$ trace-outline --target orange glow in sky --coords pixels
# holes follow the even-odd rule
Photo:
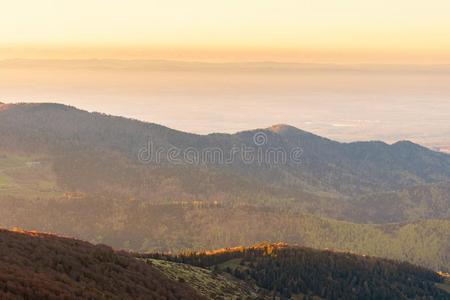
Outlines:
[[[325,0],[189,0],[127,0],[38,0],[1,0],[0,19],[0,58],[133,58],[199,60],[243,60],[357,62],[401,62],[450,63],[450,0],[398,0],[394,1],[350,0],[333,1]]]

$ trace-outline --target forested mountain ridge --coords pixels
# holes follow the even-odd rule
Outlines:
[[[249,245],[262,241],[281,241],[319,248],[339,249],[362,254],[404,260],[436,270],[450,271],[450,183],[450,157],[409,142],[401,142],[390,145],[380,142],[339,143],[286,125],[276,125],[269,128],[228,134],[197,135],[173,130],[160,125],[84,111],[58,104],[7,104],[0,106],[0,226],[8,228],[14,226],[62,234],[136,251],[180,251],[188,249],[199,250],[238,245]],[[300,162],[271,163],[245,162],[239,155],[230,163],[211,161],[201,164],[167,160],[167,151],[174,148],[180,150],[193,149],[198,153],[211,148],[228,154],[234,146],[243,146],[258,150],[281,149],[285,154],[301,148]],[[162,161],[146,160],[149,144],[163,149]]]
[[[157,254],[139,255],[143,258],[162,259],[211,269],[218,273],[229,273],[242,280],[256,283],[261,288],[261,292],[269,296],[290,299],[313,299],[314,296],[323,299],[450,299],[450,294],[437,286],[444,282],[444,278],[429,270],[406,263],[366,256],[359,256],[348,253],[329,251],[322,251],[296,246],[291,246],[282,243],[274,244],[262,243],[251,247],[237,247],[197,253],[193,252],[177,255]]]
[[[197,299],[282,299],[350,299],[449,299],[450,295],[445,290],[449,286],[445,277],[430,270],[406,263],[333,251],[322,251],[279,243],[275,244],[262,243],[248,248],[243,247],[229,248],[198,253],[191,252],[174,256],[165,254],[140,254],[114,250],[107,245],[95,245],[79,240],[36,232],[29,232],[16,229],[12,231],[0,230],[0,298],[5,299]]]
[[[409,142],[400,142],[390,145],[380,142],[339,143],[286,125],[278,125],[268,128],[229,134],[196,135],[173,130],[159,125],[95,113],[90,113],[60,104],[19,104],[9,105],[0,112],[0,149],[7,152],[44,153],[50,156],[59,186],[64,190],[75,191],[92,194],[110,192],[157,202],[198,200],[249,203],[262,202],[293,203],[309,211],[356,222],[348,212],[368,209],[376,211],[365,215],[371,223],[393,222],[449,216],[448,201],[441,203],[450,181],[450,155],[439,153]],[[385,199],[385,193],[411,189],[417,186],[430,191],[416,194],[411,205],[424,204],[423,209],[413,212],[399,213],[388,218],[379,218],[380,211],[368,198],[378,201]],[[295,149],[301,149],[298,163],[288,159],[282,163],[253,161],[247,162],[238,154],[228,163],[223,162],[236,146],[265,151],[277,149],[288,155]],[[176,147],[182,154],[187,148],[203,154],[205,150],[221,151],[223,161],[211,158],[201,163],[188,163],[179,157],[175,160],[167,160],[167,152]],[[140,155],[150,146],[154,148],[147,150],[154,155],[157,148],[162,150],[157,163],[154,156],[143,162]],[[341,206],[342,210],[333,214],[326,211],[325,206]],[[257,136],[263,137],[263,144],[254,144]],[[411,210],[406,204],[400,206]],[[440,205],[428,205],[436,202]]]

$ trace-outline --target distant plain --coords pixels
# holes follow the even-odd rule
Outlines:
[[[91,111],[99,111],[161,124],[180,130],[204,134],[214,132],[234,132],[281,123],[289,124],[339,141],[380,140],[390,143],[399,140],[411,140],[434,149],[450,152],[450,65],[346,65],[267,63],[193,63],[168,61],[82,60],[0,60],[0,102],[56,102],[72,105]]]

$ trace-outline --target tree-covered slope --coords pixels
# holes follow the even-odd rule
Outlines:
[[[194,135],[170,129],[159,125],[83,111],[71,107],[55,104],[22,104],[9,106],[0,112],[0,131],[3,137],[1,146],[22,150],[33,150],[44,149],[62,154],[72,148],[87,147],[94,149],[110,150],[118,152],[133,160],[137,160],[139,151],[151,141],[155,147],[160,147],[167,152],[170,145],[182,150],[192,147],[198,151],[210,147],[219,148],[224,154],[228,154],[231,148],[236,145],[259,146],[265,150],[269,147],[281,148],[286,153],[299,146],[303,151],[302,164],[295,164],[288,159],[285,164],[276,164],[280,170],[300,180],[306,180],[312,183],[316,180],[343,193],[351,193],[357,184],[362,185],[361,189],[370,189],[390,187],[400,188],[420,183],[428,183],[450,179],[450,156],[435,152],[410,142],[401,142],[391,145],[379,142],[338,143],[286,125],[279,125],[269,128],[243,132],[231,135],[227,134]],[[269,171],[263,168],[265,163],[255,160],[244,164],[241,156],[236,156],[230,167],[235,171],[250,171],[257,167],[258,171]],[[255,141],[255,136],[258,132],[263,140]],[[271,174],[263,174],[262,179]],[[206,164],[215,164],[211,160]]]
[[[256,283],[260,287],[267,291],[269,295],[294,299],[298,298],[302,299],[317,296],[323,299],[450,299],[450,294],[436,286],[445,280],[436,273],[407,263],[365,256],[359,256],[347,253],[330,251],[319,251],[313,249],[283,244],[261,244],[249,248],[241,247],[224,249],[200,253],[188,253],[175,256],[160,254],[151,254],[146,257],[170,260],[209,268],[216,271],[229,273],[242,280]]]
[[[424,218],[449,217],[448,192],[443,189],[438,190],[436,186],[450,186],[450,155],[436,152],[409,142],[401,142],[390,145],[380,142],[338,143],[286,125],[279,125],[268,128],[231,134],[196,135],[173,130],[159,125],[83,111],[59,104],[19,104],[15,105],[2,105],[0,112],[0,151],[7,154],[42,155],[50,159],[59,190],[92,194],[111,193],[125,197],[134,197],[155,203],[181,201],[226,202],[255,204],[268,202],[293,205],[313,213],[359,222],[362,218],[373,223],[409,221]],[[254,160],[246,162],[240,152],[227,161],[235,147],[254,149]],[[257,159],[276,149],[289,156],[286,160],[278,161]],[[188,159],[186,153],[196,153],[202,161]],[[300,150],[298,160],[289,159],[294,150]],[[424,192],[407,194],[419,186]],[[385,208],[390,208],[388,217],[384,216]],[[351,211],[363,212],[356,216]],[[174,156],[168,155],[175,148]]]
[[[0,226],[14,226],[64,234],[137,251],[178,251],[186,249],[207,249],[237,245],[249,245],[266,240],[273,242],[282,241],[320,248],[332,248],[408,261],[437,270],[449,270],[450,157],[409,142],[400,142],[390,145],[380,142],[340,143],[285,125],[231,134],[196,135],[173,130],[160,125],[84,111],[58,104],[0,105]],[[239,154],[229,163],[212,160],[197,163],[166,157],[170,149],[202,153],[206,150],[213,150],[226,155],[236,146],[249,147],[257,152],[278,149],[285,153],[301,149],[300,161],[270,162],[246,161]],[[160,161],[148,160],[149,142],[152,149],[162,149]]]
[[[111,197],[97,197],[93,198],[73,197],[60,199],[31,201],[14,198],[1,200],[0,225],[4,227],[20,226],[24,228],[57,233],[80,238],[96,243],[104,243],[119,248],[124,248],[140,252],[163,251],[203,250],[241,245],[250,245],[263,241],[277,242],[281,241],[293,244],[299,244],[320,249],[335,249],[407,261],[439,271],[450,271],[450,220],[423,220],[412,223],[376,225],[372,224],[359,224],[329,219],[294,211],[289,207],[283,209],[271,207],[245,206],[229,206],[194,204],[165,204],[155,205],[131,199],[115,199]]]
[[[128,254],[114,251],[109,247],[101,245],[96,246],[82,241],[33,232],[13,232],[0,230],[0,299],[7,299],[171,299],[203,299],[203,297],[186,284],[174,281],[170,279],[156,268],[137,260]]]

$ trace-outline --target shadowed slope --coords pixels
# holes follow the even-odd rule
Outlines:
[[[107,246],[94,246],[86,242],[39,233],[25,232],[13,232],[0,230],[0,299],[163,299],[202,299],[196,292],[186,285],[172,281],[155,268],[138,261],[125,253],[115,252]]]
[[[147,255],[151,257],[185,263],[229,273],[242,280],[256,283],[264,291],[270,291],[269,295],[303,299],[307,296],[318,296],[322,299],[448,299],[450,295],[437,286],[445,287],[444,278],[435,272],[406,263],[366,256],[360,256],[343,252],[323,251],[281,243],[275,244],[261,243],[252,247],[242,247],[228,248],[205,252],[184,254],[175,256],[160,254]]]

